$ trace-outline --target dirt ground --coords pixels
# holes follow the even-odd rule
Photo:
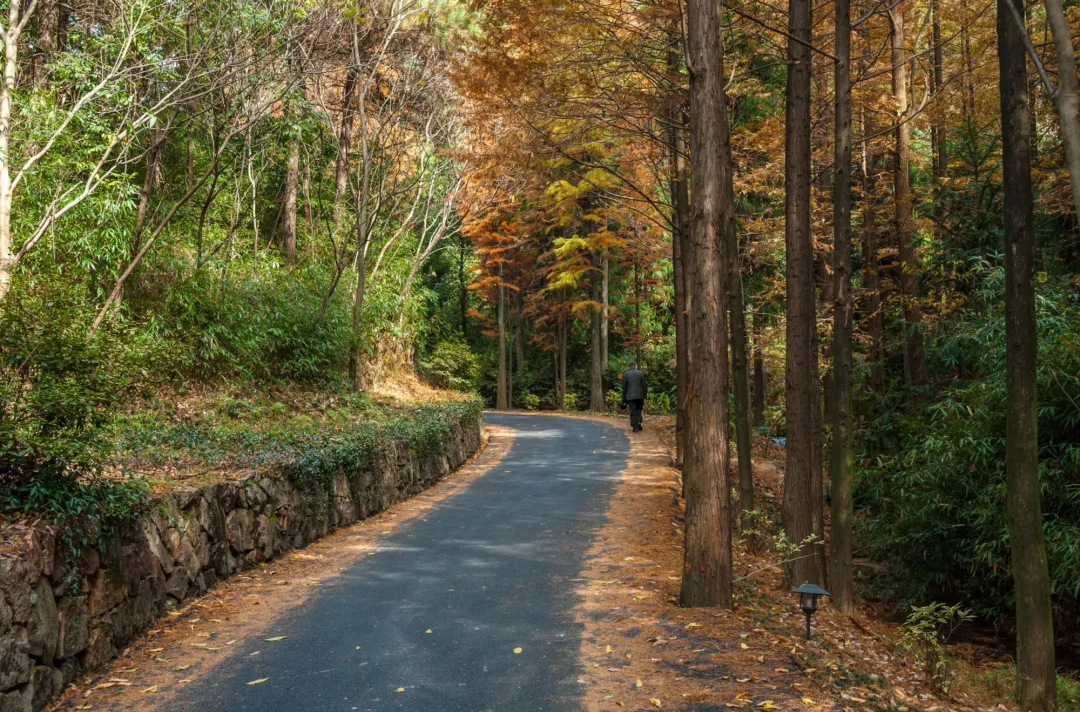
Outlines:
[[[677,605],[682,572],[683,510],[679,472],[673,468],[673,419],[652,416],[643,433],[631,434],[631,463],[610,504],[607,523],[592,546],[579,588],[578,617],[585,629],[580,656],[588,711],[669,709],[711,712],[733,709],[764,710],[894,710],[901,712],[1008,710],[1006,698],[976,684],[954,685],[952,697],[937,697],[925,686],[920,669],[899,643],[901,635],[897,625],[882,619],[882,607],[861,601],[856,617],[841,616],[826,607],[814,616],[812,641],[805,641],[805,619],[794,596],[782,586],[781,573],[775,555],[751,553],[739,538],[734,546],[735,610],[681,608]],[[782,499],[783,451],[765,438],[755,440],[755,482],[759,500],[766,509],[777,507]],[[981,671],[966,663],[986,651],[953,649],[966,676],[974,678],[997,669],[1001,662],[984,657]]]

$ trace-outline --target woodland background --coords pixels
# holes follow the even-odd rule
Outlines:
[[[181,445],[211,431],[225,450],[255,431],[278,446],[306,429],[342,428],[394,414],[370,401],[369,390],[389,374],[415,369],[439,386],[478,392],[496,408],[605,410],[619,403],[618,373],[637,360],[649,376],[651,413],[675,412],[685,430],[686,298],[696,287],[683,278],[681,238],[691,206],[686,15],[679,3],[612,0],[381,0],[322,4],[301,0],[4,1],[4,82],[0,99],[0,487],[6,512],[109,523],[139,506],[142,484],[114,474],[138,448]],[[1005,504],[1006,389],[1004,194],[995,4],[953,0],[856,0],[851,9],[855,557],[889,563],[865,593],[906,605],[961,601],[983,620],[1009,630],[1015,611]],[[788,8],[753,0],[722,7],[735,232],[725,305],[731,344],[721,370],[738,456],[749,455],[749,431],[786,438],[791,259],[785,244],[785,132],[790,40]],[[1053,100],[1032,63],[1028,91],[1036,218],[1039,470],[1056,639],[1065,647],[1080,633],[1080,296],[1078,223]],[[813,389],[820,394],[818,470],[827,463],[832,408],[834,97],[834,3],[813,3],[809,60],[811,261],[812,303],[798,305],[813,342]],[[1033,51],[1052,86],[1062,84],[1045,13],[1037,3],[1022,10]],[[739,509],[755,509],[743,478]],[[1079,10],[1065,5],[1074,36]],[[184,411],[197,393],[202,415]],[[297,402],[320,413],[292,414]]]

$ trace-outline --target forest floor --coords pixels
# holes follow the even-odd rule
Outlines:
[[[681,581],[684,513],[679,472],[672,467],[673,418],[651,416],[642,434],[632,434],[631,462],[611,501],[607,522],[593,544],[579,590],[579,618],[586,629],[581,655],[589,712],[666,708],[711,712],[734,710],[894,710],[898,712],[1012,710],[1010,661],[1000,646],[967,644],[948,647],[952,684],[948,695],[932,692],[915,657],[901,644],[902,632],[892,609],[878,602],[860,601],[857,616],[847,618],[826,607],[814,616],[812,640],[804,641],[805,619],[794,596],[784,588],[776,554],[750,552],[741,538],[734,543],[735,610],[678,608],[677,603]],[[782,499],[783,450],[763,437],[755,439],[755,450],[766,455],[754,462],[755,483],[759,503],[774,515]]]

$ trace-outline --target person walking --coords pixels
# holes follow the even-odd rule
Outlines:
[[[633,432],[642,431],[642,413],[644,401],[647,393],[646,379],[644,374],[638,367],[636,363],[632,363],[629,369],[622,376],[622,407],[630,407],[630,421]]]

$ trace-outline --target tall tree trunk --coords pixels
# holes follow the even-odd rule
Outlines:
[[[913,200],[910,179],[911,129],[909,111],[909,88],[910,72],[908,52],[905,43],[904,13],[900,3],[889,10],[892,64],[893,62],[892,87],[897,109],[895,136],[894,192],[895,206],[895,223],[899,253],[899,285],[905,329],[905,349],[904,354],[905,372],[908,382],[918,390],[918,396],[922,397],[928,380],[925,361],[922,316],[917,300],[918,260],[913,243],[914,233]]]
[[[1059,120],[1061,137],[1064,149],[1066,166],[1069,172],[1076,219],[1080,222],[1080,96],[1078,96],[1078,79],[1076,59],[1070,27],[1065,17],[1061,0],[1043,0],[1053,40],[1058,66],[1058,83],[1055,99]]]
[[[602,370],[606,371],[608,367],[609,357],[609,282],[610,260],[606,255],[602,259],[602,288],[601,337],[601,350]]]
[[[824,584],[823,553],[819,544],[803,545],[811,536],[821,540],[823,527],[820,459],[820,407],[818,389],[814,263],[810,217],[811,162],[810,147],[811,98],[810,93],[812,0],[789,0],[789,24],[785,151],[785,233],[787,273],[786,373],[785,396],[787,415],[787,465],[784,475],[783,517],[786,535],[792,543],[804,548],[787,566],[786,572],[791,584],[813,583]]]
[[[10,169],[11,152],[10,147],[12,111],[12,94],[15,88],[18,62],[20,11],[22,2],[9,2],[7,31],[2,36],[5,52],[2,80],[0,84],[0,305],[4,301],[10,290],[16,264],[11,233],[11,215],[13,199],[13,190]]]
[[[332,211],[332,221],[335,234],[341,230],[343,200],[348,183],[349,163],[349,151],[351,139],[357,79],[357,68],[350,65],[347,69],[342,99],[342,114],[338,137],[338,148],[335,169],[335,192],[334,205]]]
[[[854,458],[851,381],[852,377],[852,341],[854,305],[851,282],[852,263],[851,254],[851,166],[852,158],[850,46],[851,42],[850,0],[835,0],[835,86],[833,223],[834,235],[833,258],[833,291],[835,295],[832,347],[834,388],[830,474],[831,487],[830,576],[831,600],[840,613],[851,615],[854,611],[854,589],[852,559],[853,518],[852,493]]]
[[[731,365],[733,385],[737,462],[739,477],[739,501],[742,532],[753,528],[752,518],[747,515],[754,509],[754,490],[752,464],[751,413],[745,308],[741,276],[741,254],[733,221],[729,219],[726,238],[729,269],[727,290],[730,325],[730,337]],[[733,205],[733,199],[725,199],[725,204]],[[719,377],[727,378],[726,372]]]
[[[1008,0],[998,0],[997,42],[998,46],[1003,159],[1006,282],[1005,291],[1006,349],[1006,508],[1015,593],[1017,636],[1017,689],[1022,711],[1044,712],[1054,708],[1056,689],[1055,657],[1050,590],[1038,471],[1037,396],[1036,390],[1037,344],[1034,279],[1034,225],[1025,51],[1020,29],[1009,16]]]
[[[458,278],[459,276],[459,298],[460,320],[461,335],[463,339],[467,339],[467,316],[468,294],[468,284],[466,276],[465,264],[466,260],[466,238],[463,234],[459,233]]]
[[[869,152],[867,142],[863,141],[861,152],[861,164],[863,200],[862,213],[864,285],[867,296],[867,328],[871,341],[868,354],[869,368],[869,387],[876,393],[883,393],[885,388],[884,353],[884,317],[882,301],[880,272],[878,258],[877,228],[874,207],[875,173],[874,158]],[[870,135],[872,125],[867,119],[865,112],[860,112],[863,136]]]
[[[765,393],[766,383],[763,358],[761,322],[762,318],[761,314],[755,310],[752,316],[754,349],[753,350],[753,402],[752,406],[754,426],[762,426],[765,421],[764,416],[766,401]]]
[[[288,160],[285,175],[285,190],[283,210],[283,239],[286,255],[286,262],[291,265],[296,263],[297,249],[297,196],[299,177],[299,153],[300,143],[299,138],[293,137],[290,141]]]
[[[352,346],[350,350],[350,374],[353,390],[357,392],[361,391],[363,387],[362,376],[359,359],[361,331],[361,320],[366,284],[366,270],[367,226],[366,204],[357,207],[360,217],[357,226],[358,235],[356,259],[357,277],[352,314]]]
[[[525,320],[523,314],[524,302],[522,290],[518,290],[515,294],[515,311],[516,315],[515,342],[515,371],[519,376],[523,371],[525,356]]]
[[[507,410],[509,406],[507,383],[508,370],[507,364],[505,300],[504,289],[502,282],[502,264],[499,268],[499,283],[497,289],[497,295],[498,361],[496,409],[501,410]]]
[[[694,189],[691,198],[691,240],[684,260],[692,288],[687,292],[693,326],[691,332],[693,359],[690,366],[684,482],[686,504],[684,560],[680,600],[682,606],[732,606],[731,516],[727,403],[727,329],[724,299],[726,291],[725,228],[733,207],[725,204],[725,183],[730,181],[731,162],[727,110],[724,98],[723,50],[719,3],[703,0],[688,0],[687,64],[690,71],[691,173]]]
[[[687,169],[684,148],[681,107],[673,106],[669,114],[670,191],[673,203],[672,228],[672,249],[675,313],[676,340],[676,467],[681,468],[684,462],[686,421],[686,401],[688,374],[689,319],[687,306],[685,253],[688,227],[689,198],[687,186]],[[673,74],[677,67],[677,59],[672,51],[668,59],[669,69]],[[676,43],[671,39],[673,48]]]
[[[567,355],[569,324],[565,314],[560,314],[559,321],[560,325],[559,334],[558,366],[557,383],[557,402],[556,407],[560,409],[564,407],[567,385]]]
[[[590,309],[590,395],[589,410],[600,412],[604,410],[606,406],[604,397],[601,343],[601,309],[594,307]],[[594,273],[592,279],[592,299],[594,303],[599,303],[601,295],[601,277],[600,273]]]
[[[932,137],[934,154],[933,159],[934,175],[936,180],[939,184],[946,176],[948,167],[947,144],[947,132],[945,122],[943,118],[943,110],[940,106],[936,109]],[[945,85],[943,71],[943,48],[940,25],[940,0],[931,0],[933,52],[933,84],[935,96],[939,96]]]

